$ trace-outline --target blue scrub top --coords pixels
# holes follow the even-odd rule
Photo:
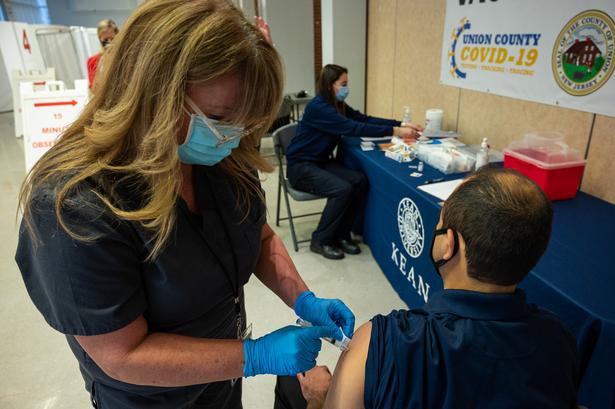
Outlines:
[[[340,140],[342,135],[349,136],[376,137],[389,136],[393,135],[393,127],[400,126],[401,122],[395,120],[373,117],[363,114],[344,103],[344,116],[325,98],[318,94],[309,102],[299,123],[295,137],[291,141],[287,149],[286,156],[288,165],[293,165],[300,162],[324,162],[328,160]]]
[[[490,294],[457,290],[444,290],[431,296],[429,302],[421,308],[408,311],[394,311],[386,316],[379,315],[373,318],[371,338],[365,372],[365,408],[423,408],[478,409],[483,408],[558,409],[575,407],[578,378],[578,362],[574,338],[557,316],[532,304],[526,304],[524,291],[518,290],[513,294]]]

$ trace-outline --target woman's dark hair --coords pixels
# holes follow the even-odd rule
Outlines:
[[[442,212],[443,224],[461,234],[466,243],[465,254],[467,261],[468,275],[482,282],[505,286],[519,283],[536,264],[546,249],[550,237],[553,213],[550,201],[540,187],[523,175],[511,169],[485,167],[471,176],[457,188],[445,203]]]
[[[344,102],[337,101],[333,88],[333,84],[345,73],[347,74],[348,72],[347,68],[333,64],[328,64],[323,67],[317,82],[317,93],[333,105],[339,112],[344,113]]]

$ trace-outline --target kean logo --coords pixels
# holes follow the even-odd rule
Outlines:
[[[401,240],[406,251],[412,258],[418,258],[422,252],[424,245],[424,230],[421,215],[417,206],[410,198],[403,198],[398,205],[397,217],[399,230]]]
[[[552,67],[555,80],[562,89],[569,94],[576,96],[584,96],[595,92],[608,81],[614,71],[615,23],[610,16],[600,10],[588,10],[577,15],[570,20],[561,31],[554,46],[552,60]]]
[[[400,237],[404,248],[407,254],[411,257],[415,259],[419,257],[423,250],[425,237],[422,218],[418,208],[414,202],[409,198],[402,198],[398,206],[397,218]],[[424,302],[428,301],[430,285],[424,279],[422,275],[416,272],[412,262],[408,263],[409,261],[398,246],[392,241],[392,248],[391,259],[400,272],[412,286],[416,290],[417,294],[423,298]]]

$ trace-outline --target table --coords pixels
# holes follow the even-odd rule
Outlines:
[[[545,255],[520,285],[527,294],[528,300],[558,314],[576,336],[581,364],[581,381],[579,391],[579,404],[594,409],[615,407],[615,269],[611,260],[615,255],[615,206],[579,191],[576,198],[572,200],[555,202],[552,236]],[[433,231],[438,222],[440,209],[439,200],[417,188],[427,180],[442,177],[446,180],[459,178],[461,175],[445,175],[425,164],[422,178],[412,178],[408,165],[418,163],[399,163],[385,157],[382,151],[361,151],[359,138],[344,137],[339,149],[340,159],[349,167],[363,171],[369,180],[370,186],[365,206],[363,225],[363,238],[386,277],[399,295],[411,309],[425,304],[431,294],[442,289],[442,281],[433,268],[429,254]]]
[[[299,120],[300,114],[300,106],[306,104],[314,98],[314,96],[308,94],[304,97],[297,97],[297,93],[291,93],[287,95],[291,98],[289,98],[292,103],[291,114],[292,119],[296,122],[300,121]]]

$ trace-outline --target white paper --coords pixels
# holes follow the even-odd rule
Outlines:
[[[454,180],[418,186],[419,189],[424,191],[431,195],[437,197],[445,202],[452,193],[463,181],[463,179],[456,179]]]
[[[382,137],[361,137],[361,141],[368,142],[380,142],[389,140],[393,137],[389,136],[386,136]]]

